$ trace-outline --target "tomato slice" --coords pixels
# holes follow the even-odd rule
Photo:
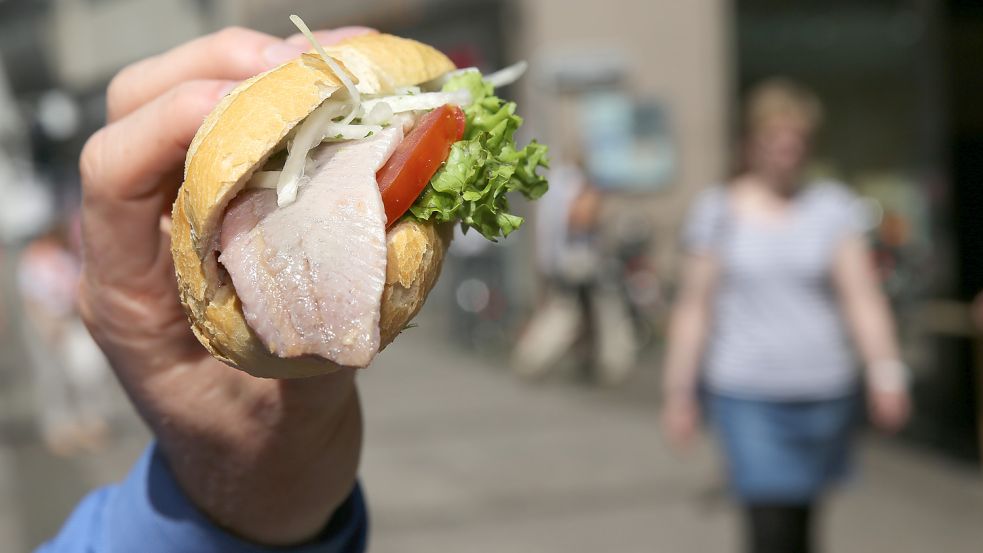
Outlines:
[[[387,227],[396,222],[410,207],[450,153],[451,145],[463,137],[465,126],[465,116],[461,108],[447,104],[422,116],[413,129],[407,134],[386,163],[377,173],[376,177],[382,196],[387,217]]]

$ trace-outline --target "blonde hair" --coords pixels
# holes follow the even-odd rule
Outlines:
[[[811,131],[816,129],[822,122],[822,105],[818,97],[810,90],[790,80],[783,78],[771,78],[756,85],[748,95],[745,110],[745,132],[752,133],[775,120],[793,121],[802,125]]]

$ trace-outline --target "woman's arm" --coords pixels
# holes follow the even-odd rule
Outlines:
[[[690,442],[696,430],[698,420],[697,389],[701,356],[710,322],[710,305],[718,272],[718,263],[713,256],[704,254],[689,254],[684,261],[679,290],[670,321],[663,379],[664,406],[663,411],[663,424],[668,437],[675,445],[684,446]]]
[[[833,277],[843,311],[853,339],[865,364],[871,415],[875,423],[887,430],[898,430],[907,420],[910,409],[907,387],[907,380],[895,335],[893,319],[887,300],[880,287],[867,246],[861,236],[849,236],[839,245],[834,258]]]

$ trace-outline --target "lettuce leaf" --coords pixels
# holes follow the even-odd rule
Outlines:
[[[507,193],[517,191],[531,200],[539,199],[548,189],[547,180],[536,172],[539,167],[548,167],[547,146],[534,141],[517,151],[513,135],[522,123],[521,117],[515,115],[516,104],[495,96],[493,87],[482,79],[478,71],[469,71],[450,79],[442,89],[448,92],[465,88],[471,92],[473,103],[465,109],[466,127],[463,139],[453,144],[447,161],[435,174],[428,185],[410,208],[408,216],[421,220],[434,220],[439,222],[460,221],[463,230],[474,229],[490,240],[507,236],[522,224],[522,218],[509,212]]]

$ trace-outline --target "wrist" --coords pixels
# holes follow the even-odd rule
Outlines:
[[[666,389],[663,394],[664,400],[668,403],[676,404],[691,403],[695,403],[697,398],[697,392],[695,387],[683,386],[675,386]]]
[[[888,393],[894,393],[906,391],[909,386],[910,376],[910,372],[907,366],[901,361],[897,359],[885,359],[868,364],[866,375],[868,387],[874,391]]]
[[[248,541],[271,546],[287,546],[299,544],[314,538],[350,494],[355,484],[361,440],[361,414],[357,395],[350,374],[339,373],[297,381],[279,381],[269,392],[244,401],[253,393],[245,393],[218,410],[207,428],[192,433],[188,428],[170,428],[165,424],[157,433],[163,450],[181,487],[194,504],[217,525]],[[251,383],[269,384],[274,381],[251,380]]]

